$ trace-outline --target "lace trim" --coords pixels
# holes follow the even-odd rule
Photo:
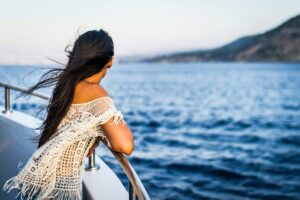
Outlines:
[[[6,192],[10,192],[13,189],[19,189],[19,191],[15,197],[16,199],[19,195],[21,199],[22,200],[24,199],[22,198],[26,198],[26,200],[42,199],[44,200],[48,199],[63,200],[67,199],[78,200],[82,200],[82,189],[78,190],[78,189],[73,190],[67,189],[62,189],[56,188],[52,189],[50,193],[47,192],[47,196],[43,196],[45,191],[43,186],[27,182],[27,181],[20,179],[16,176],[11,178],[4,184],[3,191],[9,190]]]
[[[73,103],[69,105],[74,106],[76,107],[77,106],[86,105],[94,102],[99,100],[107,98],[112,98],[108,96],[106,96],[102,97],[96,98],[88,102],[82,103],[76,103],[75,104]]]
[[[120,123],[122,123],[122,125],[127,124],[123,117],[123,113],[122,115],[121,111],[117,111],[114,116],[114,120],[109,124],[115,124],[116,125]]]

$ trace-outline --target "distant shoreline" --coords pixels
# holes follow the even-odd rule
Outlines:
[[[136,57],[132,56],[123,58],[119,60],[124,63],[132,63],[139,62],[143,63],[147,62],[152,63],[158,63],[197,62],[230,62],[234,61],[239,62],[291,62],[300,62],[300,15],[297,15],[278,26],[266,32],[254,35],[242,37],[221,47],[207,50],[197,50],[185,51],[173,53],[169,53],[146,57]]]

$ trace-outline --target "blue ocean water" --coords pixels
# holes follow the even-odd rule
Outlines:
[[[128,159],[134,167],[150,196],[154,200],[173,200],[216,199],[220,200],[251,199],[300,199],[300,64],[270,63],[180,63],[176,64],[116,64],[109,70],[101,83],[115,100],[116,105],[123,113],[124,117],[134,134],[135,144],[135,151]],[[32,71],[35,67],[15,66],[0,66],[0,80],[6,82],[24,87],[32,85],[38,80],[41,72],[22,77]],[[27,98],[12,100],[13,109],[19,110],[35,115],[38,109],[47,101],[32,97],[29,102]],[[111,154],[100,144],[97,153],[120,176],[123,183],[127,183],[125,174]],[[50,95],[51,89],[40,91]],[[3,99],[1,95],[0,104],[3,105]]]

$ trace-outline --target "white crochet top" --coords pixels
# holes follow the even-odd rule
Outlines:
[[[78,200],[82,199],[82,174],[84,170],[84,161],[88,153],[89,149],[94,143],[97,137],[99,136],[106,140],[109,148],[111,148],[111,144],[105,135],[100,125],[103,124],[113,117],[115,118],[111,124],[126,123],[121,112],[117,110],[111,97],[107,96],[98,98],[86,103],[78,104],[71,104],[65,116],[61,121],[55,133],[46,143],[36,150],[26,164],[16,176],[9,179],[5,184],[2,190],[10,190],[17,187],[20,191],[21,197],[26,196],[27,199],[47,199],[51,198],[60,200],[67,199]]]

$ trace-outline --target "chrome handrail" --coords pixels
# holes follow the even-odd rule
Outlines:
[[[26,89],[9,84],[1,83],[0,81],[0,87],[6,88],[5,89],[5,111],[4,109],[3,113],[13,112],[10,109],[10,89],[22,92],[25,92],[26,90]],[[43,99],[48,100],[49,98],[49,97],[40,93],[35,92],[34,91],[31,95],[42,98]]]
[[[128,190],[129,196],[129,200],[150,200],[150,198],[148,194],[138,176],[134,169],[129,162],[125,156],[121,152],[117,152],[113,151],[109,148],[108,148],[112,153],[119,163],[125,172],[126,175],[129,181]],[[10,109],[10,89],[22,92],[26,92],[26,89],[9,84],[1,83],[0,81],[0,87],[6,88],[5,89],[5,109],[4,113],[12,112]],[[84,169],[88,171],[100,169],[99,165],[95,163],[95,149],[94,149],[92,154],[89,157],[89,159],[88,166]],[[40,93],[34,92],[35,93],[31,93],[31,95],[42,98],[43,99],[47,100],[51,99],[49,97],[45,95]]]
[[[122,167],[126,174],[129,180],[129,200],[134,200],[138,199],[145,200],[150,200],[150,198],[148,195],[148,194],[143,185],[134,169],[124,155],[120,152],[116,152],[111,150],[111,151]]]

